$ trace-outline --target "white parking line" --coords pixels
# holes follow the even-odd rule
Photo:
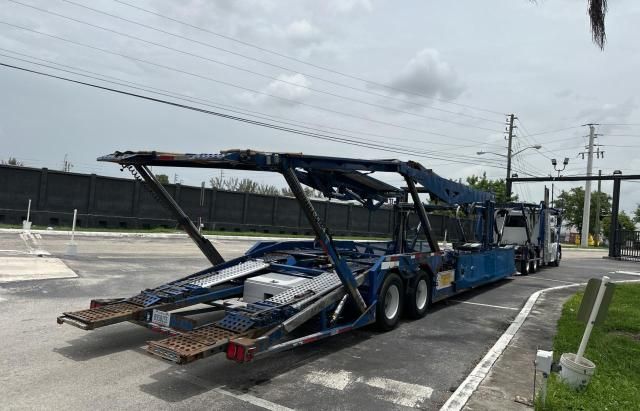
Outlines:
[[[624,271],[612,271],[614,272],[609,272],[609,274],[623,274],[627,275],[640,276],[640,272]]]
[[[495,305],[488,304],[478,303],[467,301],[458,300],[450,299],[449,301],[455,302],[458,303],[482,306],[493,308],[504,309],[509,310],[513,310],[517,311],[519,309],[511,307]]]
[[[433,391],[431,387],[399,381],[387,378],[379,377],[366,378],[362,377],[354,378],[353,373],[349,371],[341,370],[336,371],[320,370],[314,370],[305,376],[305,382],[323,386],[335,390],[342,391],[353,388],[359,384],[363,384],[380,390],[373,393],[375,397],[381,400],[398,405],[415,408],[420,406],[427,399],[431,398]]]
[[[520,277],[520,279],[529,279],[533,280],[535,279],[539,279],[547,281],[562,283],[567,284],[576,284],[578,283],[574,282],[562,280],[553,279],[544,277],[536,276],[522,276],[524,277]]]
[[[278,404],[252,395],[247,393],[237,394],[224,389],[225,385],[212,388],[209,382],[200,377],[180,370],[175,376],[205,389],[213,391],[223,395],[228,396],[253,405],[272,411],[293,411],[293,409]]]
[[[457,411],[462,410],[473,393],[491,370],[494,364],[507,347],[530,313],[540,295],[550,291],[585,285],[587,283],[576,283],[567,285],[552,287],[537,291],[530,296],[522,309],[508,328],[496,342],[493,346],[465,379],[458,387],[441,408],[440,411]],[[635,283],[640,282],[640,280],[613,281],[619,283]]]
[[[214,391],[224,395],[230,396],[237,399],[268,410],[273,411],[293,411],[293,409],[262,399],[246,393],[242,394],[236,394],[228,391],[221,388],[215,388]]]
[[[385,393],[377,393],[375,396],[380,399],[399,405],[414,408],[419,406],[425,399],[429,399],[433,393],[433,389],[429,387],[394,380],[380,377],[376,377],[365,379],[361,377],[357,381],[365,384],[371,387],[382,389]]]
[[[334,372],[323,370],[314,370],[305,376],[305,380],[310,383],[324,386],[329,388],[343,391],[353,380],[351,372],[342,370]]]

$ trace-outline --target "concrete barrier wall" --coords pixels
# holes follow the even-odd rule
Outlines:
[[[161,227],[174,228],[176,224],[169,211],[164,208],[141,182],[131,179],[72,173],[44,169],[0,165],[0,224],[19,224],[25,219],[28,200],[32,199],[31,218],[35,226],[70,226],[74,207],[78,210],[78,226],[83,227],[116,228],[146,228]],[[250,231],[265,233],[300,234],[311,234],[311,230],[296,200],[292,198],[226,191],[206,188],[169,184],[164,186],[194,222],[202,221],[206,228],[229,232]],[[394,215],[391,209],[370,210],[356,205],[314,200],[314,206],[333,234],[340,235],[375,236],[391,236],[394,223]],[[431,222],[436,236],[441,240],[446,229],[450,238],[458,238],[455,222],[444,216],[431,216]],[[472,222],[465,221],[465,230],[470,231]]]

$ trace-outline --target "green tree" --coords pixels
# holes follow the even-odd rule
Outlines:
[[[577,227],[580,232],[582,231],[582,220],[584,205],[584,197],[585,193],[583,187],[575,187],[567,191],[562,191],[555,201],[555,206],[563,210],[563,221]],[[600,210],[601,222],[603,217],[609,215],[611,211],[611,196],[603,192],[591,192],[589,233],[594,234],[597,228],[595,224],[597,201],[598,196],[600,196]],[[605,237],[609,231],[601,224]]]
[[[230,191],[241,192],[245,192],[266,195],[280,195],[280,189],[276,186],[264,183],[259,183],[249,178],[240,179],[236,177],[232,177],[226,178],[222,176],[217,176],[210,179],[210,183],[213,188]]]
[[[631,230],[631,231],[635,230],[635,224],[632,218],[623,211],[618,214],[618,222],[620,226],[621,226],[623,230]],[[610,228],[611,224],[611,217],[612,216],[608,215],[602,219],[602,224],[603,232],[605,237],[609,237]]]
[[[636,223],[640,223],[640,204],[638,204],[636,210],[635,209],[634,214],[633,221]]]
[[[5,165],[24,166],[24,163],[19,161],[14,157],[12,157],[10,156],[6,161],[1,159],[0,164]]]
[[[504,179],[499,179],[495,180],[487,179],[486,172],[481,176],[472,175],[466,178],[466,181],[469,186],[478,190],[489,192],[493,193],[496,197],[496,203],[504,203],[512,201],[517,201],[518,197],[512,194],[512,196],[508,198],[506,195],[506,183]]]
[[[169,184],[169,179],[168,175],[164,174],[157,174],[155,176],[158,182],[162,184]]]
[[[312,188],[311,187],[303,186],[303,190],[307,196],[307,197],[312,198],[324,198],[323,194],[319,191]],[[294,195],[290,188],[286,187],[281,189],[281,195],[290,197],[294,197]]]

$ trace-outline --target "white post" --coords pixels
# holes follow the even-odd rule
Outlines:
[[[77,214],[77,209],[74,209],[72,224],[71,234],[71,238],[70,242],[67,243],[67,247],[65,253],[65,255],[69,256],[73,256],[77,255],[77,245],[74,240],[75,234],[75,230]]]
[[[28,202],[28,206],[26,220],[23,221],[22,224],[23,231],[28,232],[30,232],[31,227],[30,216],[31,199],[29,199]]]
[[[603,276],[597,296],[590,314],[588,322],[579,347],[578,351],[576,355],[575,362],[579,364],[583,356],[592,330],[604,295],[606,289],[606,285],[610,282],[610,278],[606,276]]]
[[[77,213],[77,209],[74,209],[74,211],[72,223],[71,240],[72,243],[74,240],[75,229],[76,223]]]

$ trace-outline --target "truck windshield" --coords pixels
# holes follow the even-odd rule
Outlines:
[[[505,226],[510,227],[526,227],[526,221],[524,217],[523,216],[515,215],[509,215],[505,224]]]

